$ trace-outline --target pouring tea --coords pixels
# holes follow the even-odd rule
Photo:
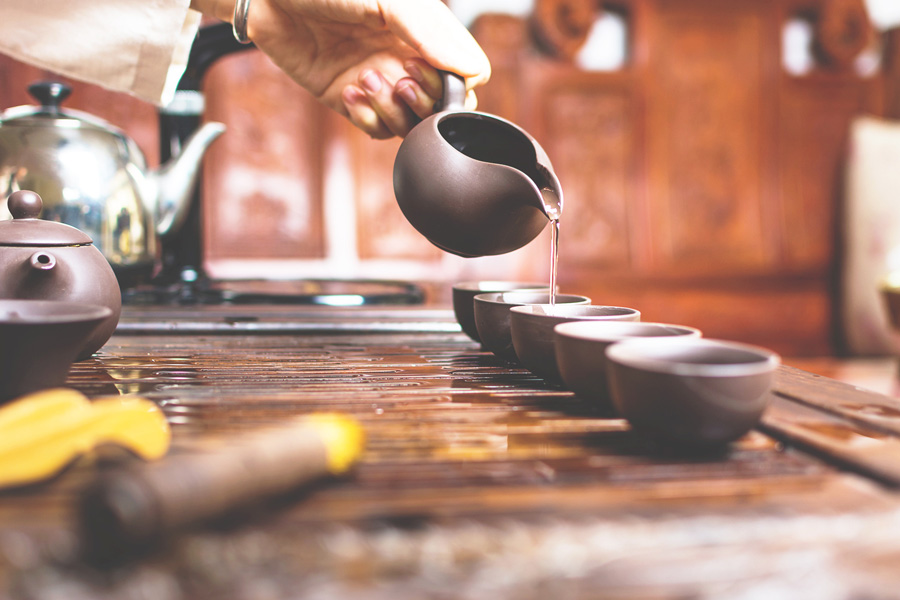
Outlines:
[[[520,248],[535,238],[549,221],[558,222],[563,204],[562,190],[548,157],[536,140],[512,122],[490,114],[464,110],[466,90],[464,79],[454,74],[442,71],[444,90],[437,112],[416,125],[400,146],[394,163],[393,182],[396,199],[405,217],[426,238],[441,249],[465,257],[503,254]]]

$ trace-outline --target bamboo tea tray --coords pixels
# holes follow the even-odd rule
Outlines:
[[[227,309],[127,309],[120,330],[96,356],[73,367],[68,384],[89,396],[136,393],[159,403],[173,428],[173,453],[228,440],[229,435],[314,411],[341,411],[355,416],[367,429],[368,447],[353,475],[253,509],[173,539],[156,553],[108,572],[81,565],[72,508],[80,490],[96,474],[99,465],[82,461],[50,483],[0,495],[0,582],[9,598],[459,598],[634,598],[737,597],[765,590],[774,598],[883,597],[900,589],[900,493],[900,402],[785,366],[779,370],[769,407],[759,428],[715,455],[683,455],[634,435],[623,420],[598,417],[576,397],[488,354],[458,332],[449,312],[404,308],[360,311],[310,308],[288,314],[261,307],[233,314]],[[248,328],[247,324],[284,323],[285,327]]]

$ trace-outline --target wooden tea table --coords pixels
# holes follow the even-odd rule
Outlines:
[[[302,495],[263,504],[173,539],[155,553],[111,569],[95,569],[80,562],[73,507],[82,487],[97,474],[98,466],[83,460],[50,483],[0,496],[0,598],[311,598],[419,599],[424,598],[881,598],[900,594],[900,401],[785,365],[780,371],[762,425],[719,455],[682,456],[634,435],[623,420],[599,417],[579,399],[485,353],[458,332],[450,311],[412,308],[127,308],[117,333],[96,356],[73,367],[68,384],[88,395],[140,394],[161,404],[173,428],[173,455],[302,413],[337,410],[357,417],[368,433],[367,451],[351,476],[319,486]]]

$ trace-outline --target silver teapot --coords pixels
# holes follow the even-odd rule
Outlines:
[[[186,142],[178,156],[154,170],[149,170],[144,156],[134,141],[102,119],[79,111],[63,110],[59,107],[71,91],[64,83],[40,82],[31,85],[28,90],[41,105],[12,107],[0,114],[0,199],[18,190],[33,190],[43,198],[43,219],[66,223],[86,233],[118,273],[151,273],[157,259],[158,237],[177,231],[186,217],[202,158],[209,146],[226,128],[221,123],[207,122]],[[0,219],[12,218],[5,206],[0,203]]]

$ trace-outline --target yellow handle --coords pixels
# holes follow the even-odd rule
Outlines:
[[[79,392],[69,389],[59,388],[28,395],[0,408],[0,488],[34,483],[53,476],[80,456],[103,444],[117,444],[148,460],[160,458],[168,451],[171,439],[171,432],[162,410],[154,403],[139,397],[111,397],[98,399],[92,402]]]

